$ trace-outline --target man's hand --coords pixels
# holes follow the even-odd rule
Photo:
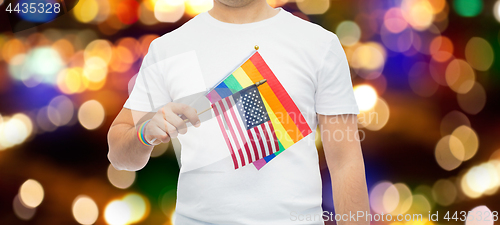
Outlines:
[[[141,143],[137,136],[138,129],[144,122],[146,118],[151,116],[151,113],[137,111],[133,111],[124,107],[118,115],[111,126],[108,135],[108,140],[109,148],[108,157],[113,166],[117,169],[122,170],[136,171],[141,169],[148,163],[153,146],[147,146]],[[187,130],[185,119],[191,123],[197,128],[200,124],[200,120],[195,109],[187,105],[178,103],[169,103],[157,111],[146,125],[144,133],[147,142],[154,145],[170,141],[171,137],[177,137],[178,134],[185,134]]]
[[[145,129],[145,135],[146,141],[151,144],[156,145],[162,143],[170,142],[170,138],[175,138],[179,134],[185,134],[187,131],[187,125],[183,118],[187,118],[190,123],[196,127],[200,127],[200,120],[197,114],[197,112],[194,108],[184,104],[171,102],[166,105],[159,110],[157,112],[146,126]]]

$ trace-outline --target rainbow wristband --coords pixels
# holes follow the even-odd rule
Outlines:
[[[148,143],[145,138],[144,133],[144,129],[146,126],[150,121],[151,120],[146,120],[148,121],[144,122],[138,130],[137,135],[140,142],[144,145],[148,146],[152,146],[152,144]]]

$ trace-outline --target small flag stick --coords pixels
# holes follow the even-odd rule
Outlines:
[[[267,79],[262,79],[264,80],[261,80],[255,83],[255,84],[257,87],[267,82]]]
[[[254,85],[258,86],[257,87],[267,82],[267,81],[268,80],[264,79],[262,80],[261,80],[255,83]],[[210,110],[211,109],[213,108],[211,107],[208,108],[198,113],[197,115],[200,115]],[[186,119],[185,118],[184,122],[188,122],[190,120]]]

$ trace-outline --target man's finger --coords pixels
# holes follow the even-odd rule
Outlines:
[[[192,124],[196,127],[198,127],[200,122],[199,116],[198,115],[196,109],[190,106],[184,104],[176,103],[171,106],[172,113],[173,112],[179,115],[180,114],[185,116],[191,124]]]
[[[178,134],[177,128],[172,124],[167,121],[165,121],[167,129],[167,132],[166,132],[170,137],[171,138],[176,138]]]
[[[154,130],[154,135],[155,133],[154,138],[155,138],[159,141],[164,142],[169,142],[170,140],[170,136],[165,132],[167,131],[163,131],[160,127],[155,127]],[[153,144],[152,142],[151,144]]]
[[[167,121],[176,128],[178,133],[183,134],[185,134],[187,130],[187,127],[185,122],[176,114],[172,112],[168,112],[166,116],[167,117]]]

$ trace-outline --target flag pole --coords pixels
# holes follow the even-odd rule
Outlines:
[[[254,86],[258,87],[263,84],[267,82],[267,79],[263,79],[253,84],[256,85]],[[212,109],[211,105],[210,107],[196,114],[199,115],[200,115],[210,110],[211,109]],[[188,122],[189,120],[190,119],[185,119],[184,122]]]

